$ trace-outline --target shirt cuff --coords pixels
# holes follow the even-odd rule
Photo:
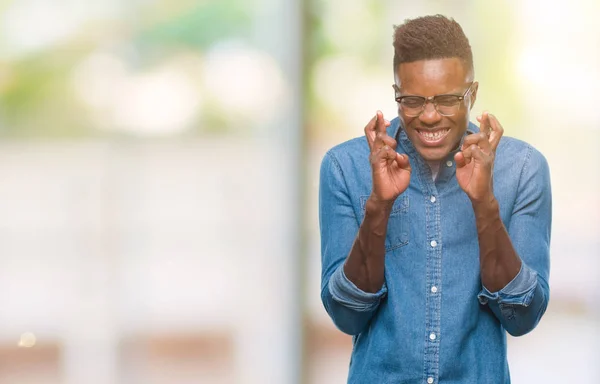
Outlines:
[[[387,288],[385,282],[380,290],[375,293],[370,293],[363,291],[347,278],[343,270],[343,265],[341,265],[332,275],[329,281],[329,290],[334,300],[351,309],[358,311],[369,311],[375,309],[378,305],[381,299],[387,294]]]
[[[512,281],[507,284],[504,288],[497,292],[493,293],[484,287],[478,296],[479,302],[483,305],[487,304],[489,300],[496,301],[500,304],[512,304],[521,305],[527,307],[533,298],[537,284],[537,273],[523,263],[519,272]]]

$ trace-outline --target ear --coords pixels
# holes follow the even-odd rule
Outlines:
[[[470,106],[469,109],[472,109],[475,103],[477,97],[478,85],[479,85],[478,82],[475,81],[472,86],[472,89],[469,95]]]

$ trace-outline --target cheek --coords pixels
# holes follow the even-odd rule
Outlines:
[[[462,128],[467,126],[468,122],[468,112],[467,114],[463,113],[448,117],[445,118],[449,121],[449,123],[455,127]]]
[[[467,113],[463,114],[459,115],[461,116],[457,116],[455,123],[459,128],[463,128],[466,129],[467,125],[468,127],[469,119],[469,114]]]
[[[407,117],[405,116],[399,111],[398,115],[403,124],[404,127],[410,128],[414,121],[415,122],[417,118],[418,117]]]

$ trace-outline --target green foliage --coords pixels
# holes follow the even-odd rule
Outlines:
[[[144,46],[183,47],[190,47],[203,50],[215,42],[225,38],[246,36],[251,24],[251,11],[244,1],[237,0],[213,1],[195,3],[192,7],[181,10],[178,14],[173,15],[166,20],[144,26],[135,38],[135,42]]]
[[[80,54],[74,51],[62,50],[51,50],[25,58],[10,65],[8,84],[0,94],[0,104],[1,116],[0,135],[4,136],[25,137],[41,136],[46,137],[78,136],[84,134],[88,134],[92,131],[87,128],[80,112],[80,107],[71,96],[68,85],[68,78],[72,64]]]
[[[249,2],[241,0],[215,1],[203,1],[171,0],[155,2],[137,9],[128,9],[124,4],[121,15],[116,19],[89,22],[65,42],[56,45],[48,46],[39,51],[23,56],[12,58],[3,64],[6,79],[0,79],[0,137],[80,137],[113,134],[109,131],[97,131],[88,110],[72,94],[71,79],[73,69],[91,52],[98,49],[106,50],[120,57],[131,67],[138,69],[155,65],[169,59],[175,51],[194,51],[199,54],[221,39],[247,36],[252,22],[252,14]],[[113,34],[115,27],[119,32]]]

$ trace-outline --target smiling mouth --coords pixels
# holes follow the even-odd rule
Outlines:
[[[431,130],[426,130],[416,129],[416,131],[423,140],[427,142],[437,142],[444,138],[449,132],[451,130],[448,128],[443,128],[445,129]]]

